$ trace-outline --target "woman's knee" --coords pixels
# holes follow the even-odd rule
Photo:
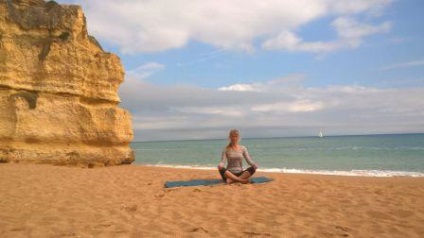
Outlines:
[[[249,175],[253,175],[256,171],[256,169],[252,166],[246,169],[246,171],[247,171],[251,174]]]
[[[223,180],[226,181],[226,177],[225,172],[226,174],[226,169],[221,167],[218,167],[218,170]]]

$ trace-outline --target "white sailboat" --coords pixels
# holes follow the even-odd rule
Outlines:
[[[321,138],[323,138],[324,137],[322,131],[320,130],[318,137]]]

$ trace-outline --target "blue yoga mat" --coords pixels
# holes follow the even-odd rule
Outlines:
[[[208,186],[220,184],[224,184],[223,180],[219,179],[203,179],[199,180],[179,181],[167,181],[165,184],[165,188],[179,187],[184,186]],[[250,179],[252,184],[253,183],[263,183],[267,182],[272,181],[272,179],[265,177],[254,177]]]

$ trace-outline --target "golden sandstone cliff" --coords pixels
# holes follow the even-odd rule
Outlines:
[[[120,60],[116,55],[104,52],[95,39],[87,34],[85,18],[81,8],[77,6],[59,5],[53,1],[45,2],[41,0],[0,0],[0,162],[45,163],[68,165],[96,166],[126,164],[134,162],[134,155],[129,145],[133,137],[130,113],[118,107],[119,101],[117,91],[124,78],[124,71]]]

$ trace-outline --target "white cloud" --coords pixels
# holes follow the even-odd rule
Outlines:
[[[391,26],[389,22],[385,22],[379,25],[375,26],[358,22],[351,18],[344,17],[341,17],[332,22],[332,24],[336,29],[340,38],[343,39],[360,39],[366,36],[378,33],[384,33],[389,30]]]
[[[317,111],[325,108],[323,103],[319,101],[315,102],[313,102],[309,100],[296,100],[298,101],[288,102],[278,102],[269,104],[265,104],[254,106],[252,107],[252,111],[259,112],[272,112],[276,113],[283,112],[310,112]]]
[[[280,50],[295,51],[318,52],[324,52],[333,51],[342,48],[343,44],[340,42],[305,42],[298,36],[291,32],[283,32],[276,37],[268,40],[263,43],[262,48],[269,50]]]
[[[382,89],[359,86],[335,86],[306,88],[298,84],[290,84],[290,80],[273,80],[268,82],[251,84],[255,88],[259,87],[262,91],[225,91],[190,86],[157,86],[128,77],[126,83],[122,85],[119,94],[123,101],[122,106],[133,112],[136,140],[191,139],[220,138],[227,133],[227,129],[236,127],[242,130],[245,137],[270,136],[315,135],[319,128],[324,128],[327,134],[344,134],[414,132],[424,132],[424,102],[421,97],[424,93],[424,88]]]
[[[219,106],[198,107],[200,106],[193,107],[189,106],[184,106],[177,108],[173,109],[176,111],[188,114],[194,114],[214,116],[215,115],[221,116],[225,115],[227,117],[242,117],[247,115],[244,112],[241,108],[235,108],[232,106],[226,106],[223,105]]]
[[[256,86],[258,85],[246,84],[236,84],[232,85],[219,88],[218,90],[223,91],[231,91],[246,92],[251,91],[249,92],[256,91],[262,91]]]
[[[269,39],[263,43],[262,47],[269,50],[273,50],[277,49],[290,51],[321,52],[328,52],[346,48],[356,48],[363,42],[363,38],[370,35],[381,33],[385,33],[390,30],[391,26],[390,22],[385,22],[378,25],[372,25],[358,22],[352,18],[340,17],[335,20],[331,24],[337,33],[338,39],[326,42],[306,42],[294,33],[290,32],[286,32],[280,33],[277,37]]]
[[[141,80],[146,78],[164,69],[165,67],[165,65],[157,63],[158,62],[151,62],[144,64],[132,70],[127,71],[127,74],[131,77],[136,78]]]
[[[135,69],[138,70],[151,70],[155,71],[156,70],[160,70],[164,68],[164,65],[154,62],[150,62],[148,63],[147,63],[138,67],[138,68]]]
[[[95,0],[85,1],[81,0],[72,2],[79,2],[83,7],[88,20],[90,33],[120,47],[123,53],[154,52],[183,47],[191,41],[196,41],[208,44],[221,49],[231,50],[254,51],[256,47],[255,42],[267,49],[279,49],[318,52],[336,50],[344,47],[347,42],[339,39],[328,42],[305,42],[300,36],[295,33],[299,28],[316,20],[326,17],[341,19],[345,18],[354,19],[366,13],[371,18],[379,15],[385,7],[391,4],[392,0],[299,0],[295,1],[287,0],[250,1],[240,0],[217,0],[213,1],[193,0],[118,1],[112,0]],[[336,25],[341,23],[328,27],[335,27],[337,31],[342,27],[341,35],[342,39],[354,39],[361,42],[365,36],[384,32],[389,28],[389,23],[373,24],[357,23],[353,25]],[[343,38],[347,33],[351,36]]]

